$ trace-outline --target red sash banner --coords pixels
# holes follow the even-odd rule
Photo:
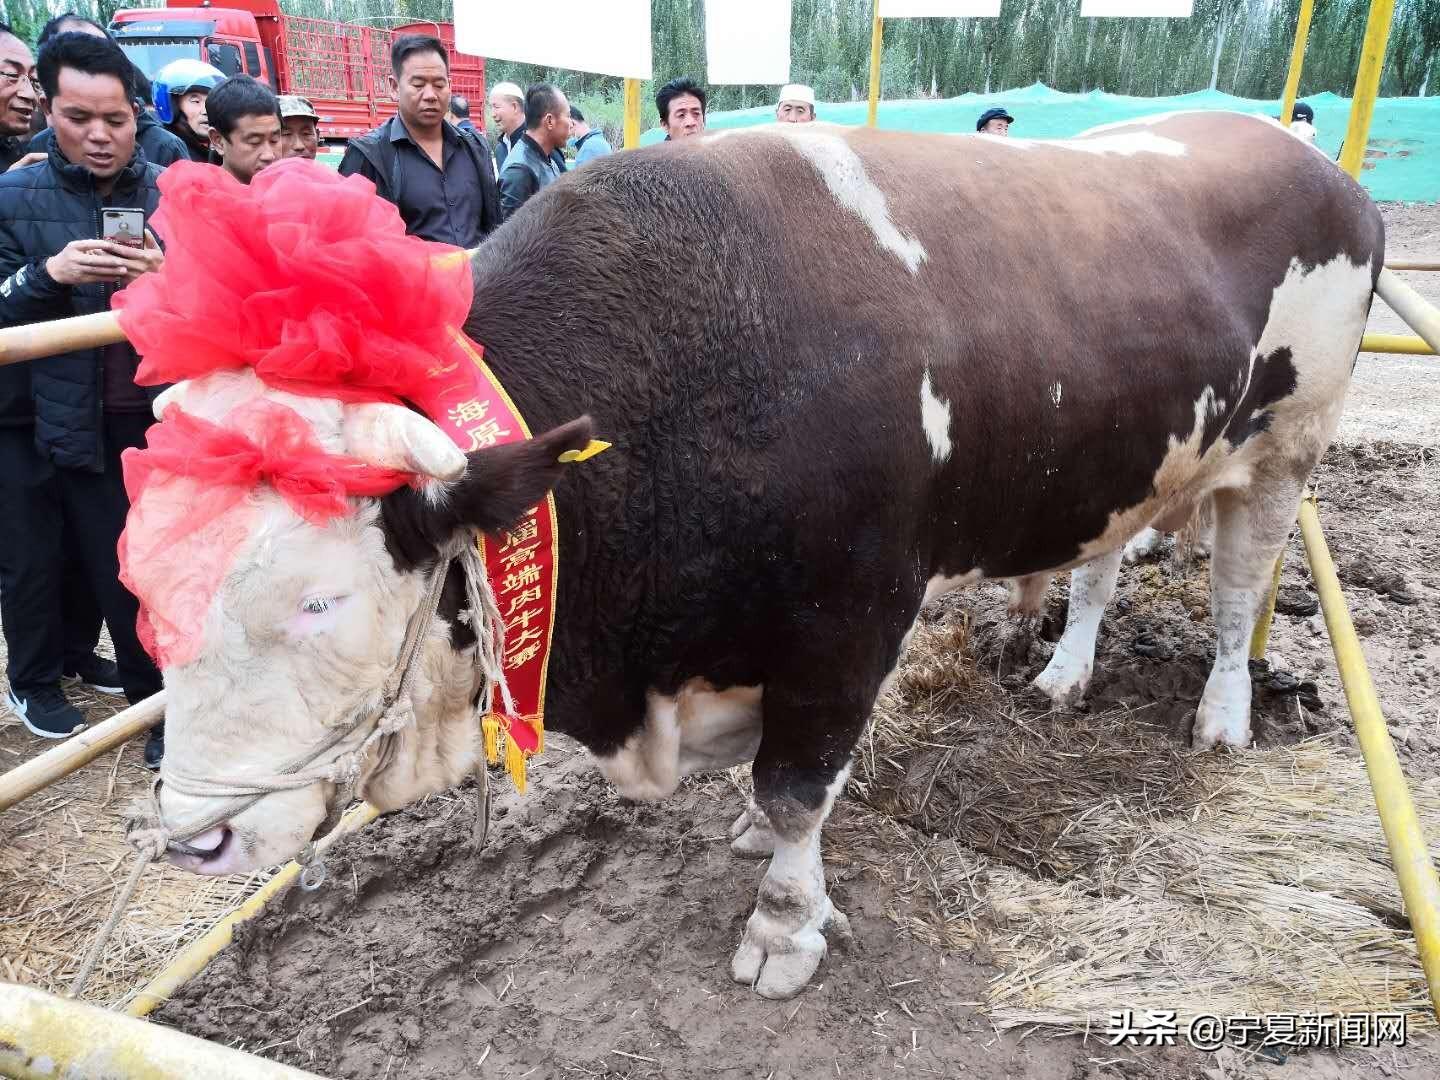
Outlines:
[[[493,688],[492,707],[482,721],[485,754],[492,764],[503,756],[506,768],[521,793],[526,789],[526,758],[544,750],[544,703],[554,623],[559,561],[557,520],[553,495],[548,495],[497,540],[479,536],[477,542],[504,629],[501,661],[506,687]],[[465,453],[530,438],[529,428],[508,394],[483,359],[481,348],[456,330],[452,353],[430,372],[425,399],[415,402]],[[583,450],[566,455],[565,460],[581,461],[609,447],[598,439]]]

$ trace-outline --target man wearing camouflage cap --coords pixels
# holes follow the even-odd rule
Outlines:
[[[283,157],[301,157],[312,160],[316,158],[319,146],[318,129],[319,118],[308,99],[298,95],[283,95],[278,98],[282,125]]]

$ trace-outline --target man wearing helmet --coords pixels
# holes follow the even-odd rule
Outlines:
[[[191,160],[205,162],[210,160],[210,131],[205,112],[206,99],[210,91],[227,79],[218,68],[198,60],[184,58],[170,62],[158,72],[153,82],[153,92],[156,111],[164,125],[184,143]]]

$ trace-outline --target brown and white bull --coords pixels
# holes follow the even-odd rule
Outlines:
[[[1175,528],[1212,497],[1217,521],[1212,564],[1216,659],[1193,725],[1197,748],[1250,741],[1247,639],[1304,483],[1335,431],[1384,252],[1381,218],[1364,191],[1313,148],[1263,119],[1202,112],[1125,125],[1066,142],[902,134],[821,124],[753,129],[613,156],[551,185],[473,254],[474,310],[466,326],[540,438],[461,457],[441,432],[402,409],[288,397],[243,374],[216,375],[177,388],[186,409],[216,421],[259,394],[301,409],[327,448],[449,479],[354,504],[354,515],[315,527],[262,488],[264,516],[212,604],[198,658],[168,671],[167,772],[245,777],[309,753],[388,677],[438,557],[475,528],[504,526],[555,484],[562,554],[547,723],[581,741],[624,796],[659,800],[689,774],[753,761],[754,802],[736,827],[736,850],[771,857],[731,972],[770,998],[801,991],[826,953],[825,928],[845,921],[826,896],[818,833],[849,773],[853,750],[924,602],[960,585],[1074,569],[1070,623],[1040,684],[1058,699],[1083,691],[1124,543],[1144,527]],[[367,766],[361,793],[384,810],[458,783],[477,761],[475,647],[456,582],[427,632],[415,692],[418,726]],[[201,873],[236,873],[295,856],[325,818],[329,784],[270,794],[172,857]],[[590,437],[584,414],[615,449],[579,467],[555,462]],[[167,817],[204,809],[179,791],[161,790]]]

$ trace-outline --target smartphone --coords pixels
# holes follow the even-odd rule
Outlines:
[[[129,208],[107,208],[102,210],[102,239],[121,244],[138,247],[144,247],[145,213],[143,209]]]

